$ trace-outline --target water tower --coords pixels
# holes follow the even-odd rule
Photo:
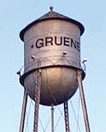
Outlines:
[[[68,109],[68,101],[75,93],[78,87],[79,87],[80,94],[82,105],[85,124],[86,132],[90,132],[89,124],[88,119],[85,101],[82,82],[85,76],[85,73],[81,66],[80,51],[80,36],[84,33],[84,29],[83,25],[79,22],[70,18],[53,11],[53,8],[51,7],[49,12],[44,15],[38,19],[34,21],[25,27],[20,33],[20,37],[21,39],[24,43],[24,71],[25,72],[21,73],[21,69],[18,73],[20,76],[20,83],[23,85],[24,89],[24,93],[22,109],[20,125],[19,132],[24,132],[24,127],[25,115],[27,102],[27,98],[29,95],[31,99],[35,101],[34,115],[34,119],[33,132],[38,132],[38,128],[39,104],[52,107],[52,118],[53,116],[53,106],[55,106],[63,103],[64,105],[65,128],[66,132],[70,132],[69,122]],[[54,132],[54,126],[53,124],[54,120],[52,119],[52,127],[51,131]]]

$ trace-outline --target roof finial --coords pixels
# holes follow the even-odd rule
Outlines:
[[[50,6],[50,10],[52,13],[53,9],[53,6]]]

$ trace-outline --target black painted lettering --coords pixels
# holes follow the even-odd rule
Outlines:
[[[62,37],[59,37],[55,36],[54,40],[56,45],[62,45]]]
[[[74,47],[76,50],[76,41],[71,38],[71,47]]]
[[[45,46],[48,46],[48,44],[53,45],[53,37],[46,37],[45,40]]]
[[[45,46],[53,46],[54,45],[61,46],[61,45],[70,47],[75,49],[80,52],[80,42],[71,37],[69,38],[70,37],[60,36],[49,37],[51,36],[43,38],[38,38],[35,43],[36,48],[41,48]],[[31,48],[34,48],[34,45],[31,45]]]
[[[80,44],[77,40],[77,49],[80,53]]]
[[[64,46],[70,46],[69,42],[70,44],[70,38],[66,37],[64,37]]]
[[[36,42],[36,48],[40,48],[44,46],[44,43],[42,38],[39,38]]]

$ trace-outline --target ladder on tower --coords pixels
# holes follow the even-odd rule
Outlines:
[[[35,103],[34,116],[34,121],[33,128],[33,132],[38,132],[38,122],[39,110],[40,98],[40,94],[41,80],[41,70],[39,69],[37,69],[35,73],[36,77],[35,90]]]

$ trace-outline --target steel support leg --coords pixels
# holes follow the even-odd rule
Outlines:
[[[54,108],[52,104],[51,107],[51,132],[54,132]]]
[[[69,118],[68,107],[68,102],[67,100],[64,104],[64,111],[65,123],[65,132],[70,132],[69,122]]]
[[[34,116],[34,121],[33,128],[33,132],[38,132],[38,120],[39,110],[40,98],[40,94],[41,80],[41,72],[42,71],[38,70],[36,72],[36,78],[35,91],[35,103]]]
[[[83,86],[82,81],[82,71],[78,70],[78,77],[77,75],[79,89],[81,101],[83,114],[85,126],[86,132],[90,132],[90,128],[89,123],[87,111],[86,103],[85,99]]]
[[[26,109],[27,105],[27,101],[28,95],[27,96],[25,89],[24,92],[23,101],[22,105],[21,118],[20,123],[19,132],[24,132],[24,128],[25,120]]]

